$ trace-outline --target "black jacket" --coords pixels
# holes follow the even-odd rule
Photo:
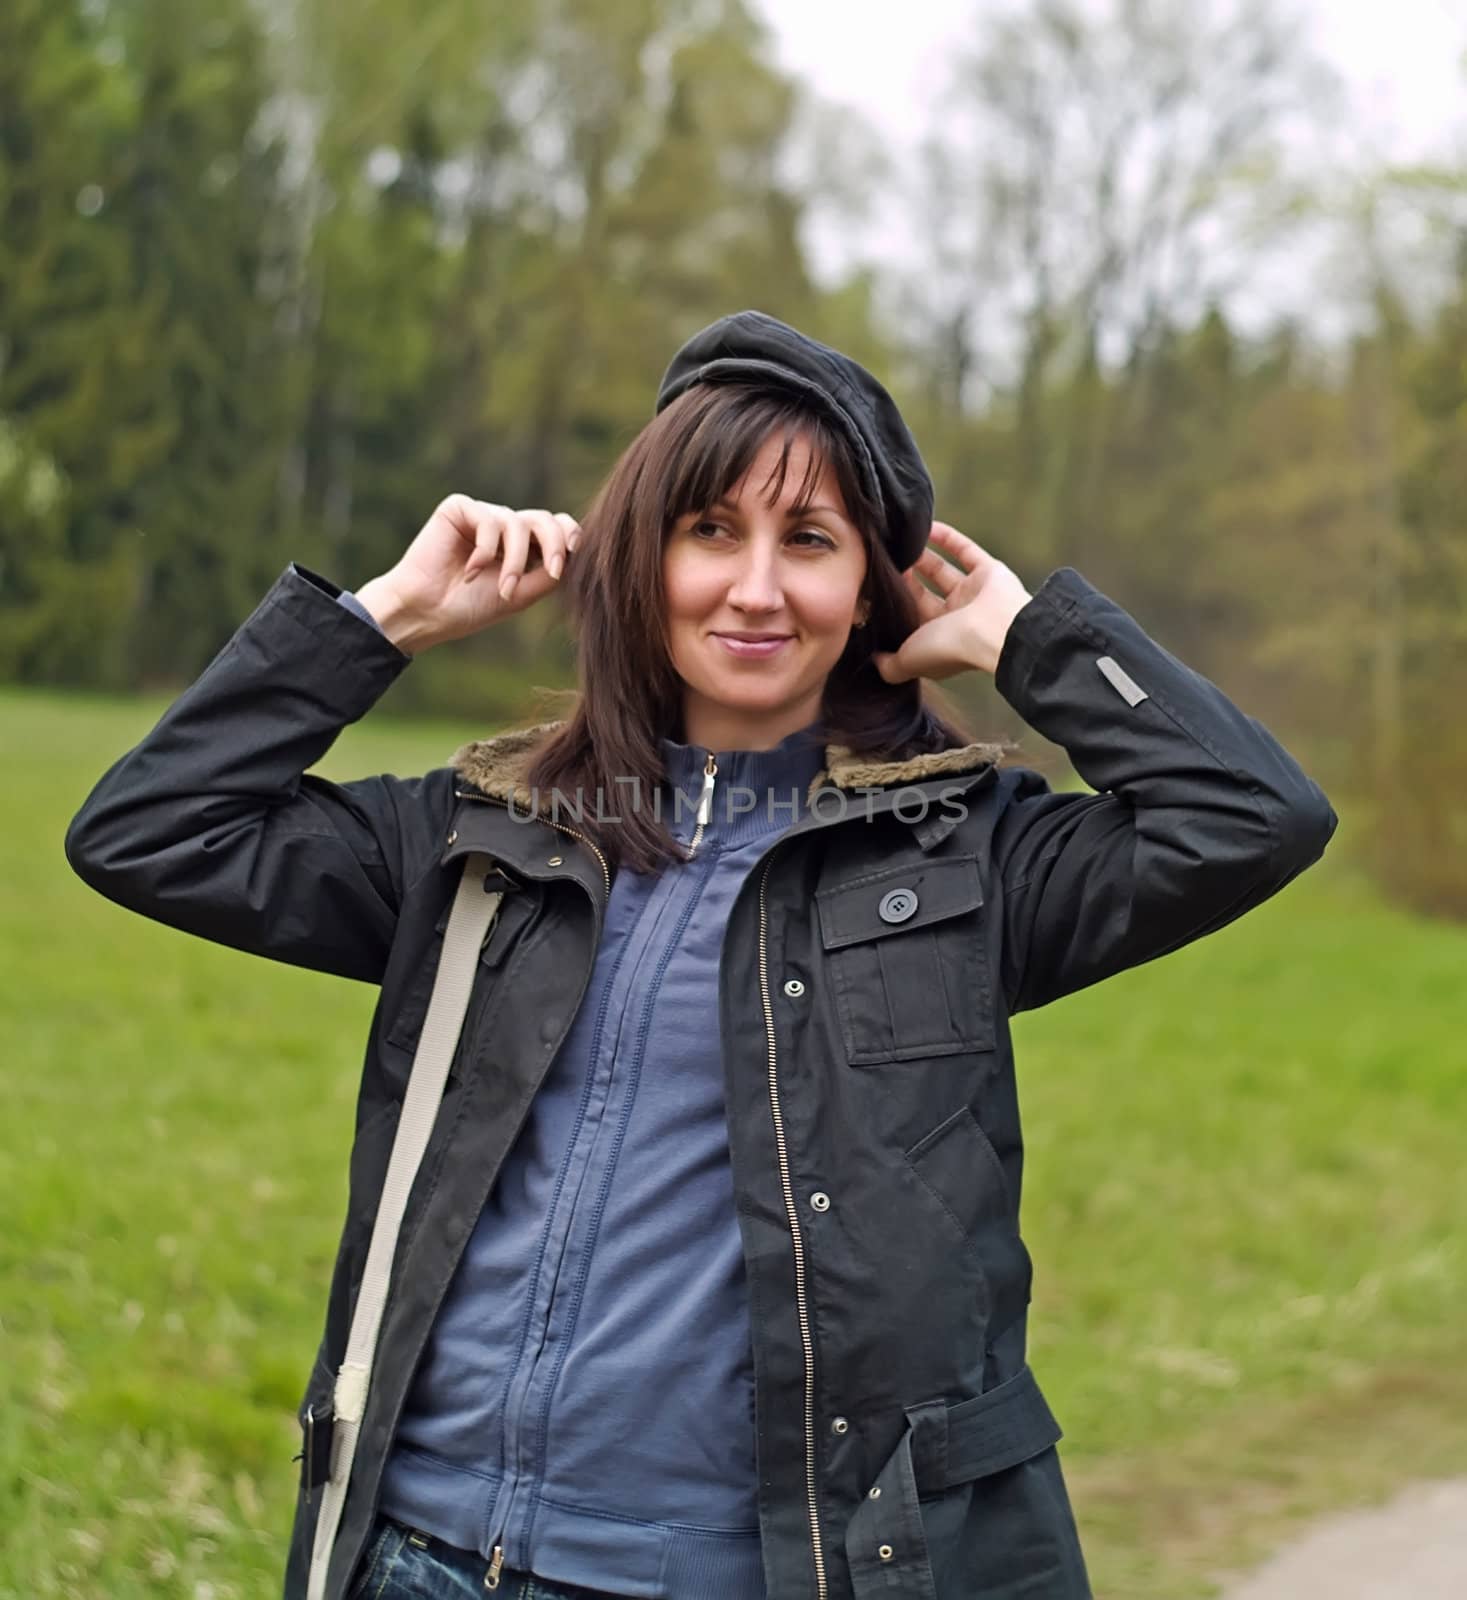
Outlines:
[[[868,763],[833,745],[811,790],[814,812],[779,838],[752,872],[730,913],[719,992],[730,1151],[751,1302],[762,1545],[770,1600],[994,1600],[1090,1594],[1056,1451],[1059,1432],[1024,1356],[1031,1267],[1018,1227],[1022,1150],[1008,1018],[1184,945],[1262,903],[1321,855],[1338,821],[1325,795],[1264,727],[1164,649],[1072,568],[1057,569],[1014,619],[996,668],[996,687],[1031,727],[1062,746],[1095,793],[1055,792],[1031,769],[1000,766],[985,744],[894,763]],[[570,826],[511,814],[539,729],[468,743],[426,776],[333,782],[305,772],[381,696],[410,658],[338,603],[331,582],[292,563],[208,668],[139,744],[105,771],[65,834],[67,860],[97,891],[140,913],[228,946],[382,986],[364,1061],[345,1223],[320,1347],[300,1409],[324,1410],[343,1349],[376,1204],[454,887],[466,852],[488,851],[513,882],[486,948],[447,1091],[405,1219],[329,1588],[341,1598],[371,1526],[381,1469],[413,1370],[471,1227],[588,982],[610,880],[606,861]],[[319,1493],[299,1501],[284,1593],[301,1597]]]

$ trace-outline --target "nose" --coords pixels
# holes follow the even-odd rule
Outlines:
[[[779,610],[783,602],[775,549],[770,541],[751,539],[744,542],[727,596],[729,604],[740,611],[763,614]]]

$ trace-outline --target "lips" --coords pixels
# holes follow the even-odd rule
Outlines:
[[[789,635],[766,635],[750,639],[724,633],[716,633],[712,635],[731,656],[741,659],[764,659],[778,654],[793,638]]]

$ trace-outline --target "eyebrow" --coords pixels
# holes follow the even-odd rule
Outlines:
[[[788,519],[793,520],[815,513],[824,513],[843,521],[848,520],[838,508],[823,504],[807,504],[790,507],[786,514]],[[733,511],[739,508],[725,496],[713,502],[714,507]]]

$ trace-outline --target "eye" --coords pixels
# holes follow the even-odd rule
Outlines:
[[[830,536],[815,528],[796,529],[790,536],[792,540],[803,542],[805,548],[819,548],[832,549],[836,548],[835,542]],[[713,536],[729,534],[726,526],[710,519],[700,519],[690,524],[688,532],[697,542],[707,542]]]

